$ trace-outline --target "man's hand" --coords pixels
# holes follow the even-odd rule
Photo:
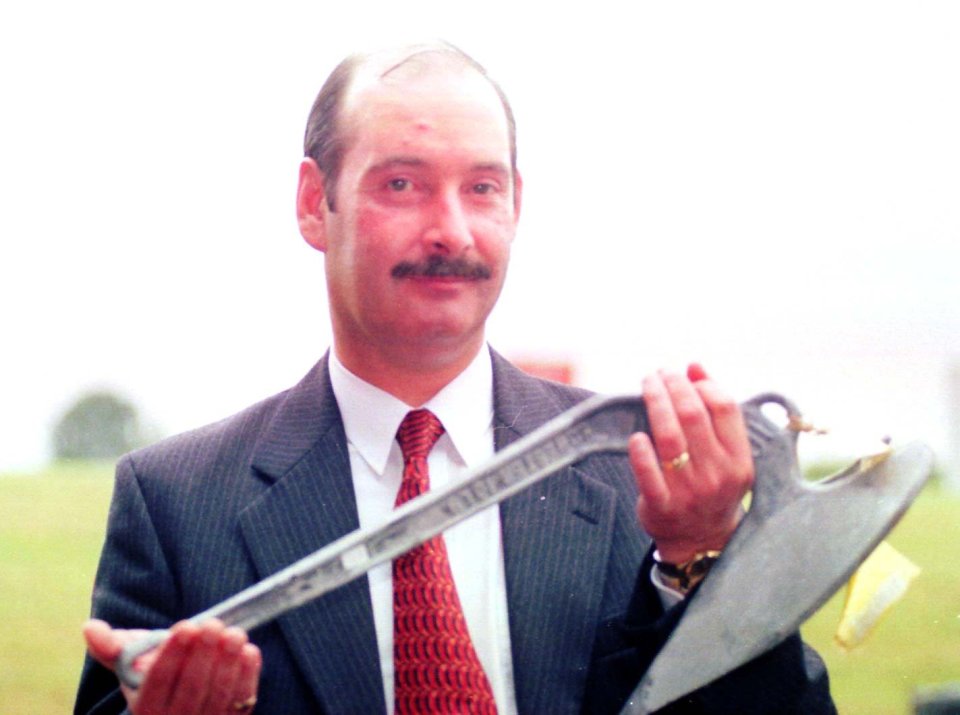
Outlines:
[[[144,682],[136,690],[121,686],[130,710],[135,715],[159,715],[164,712],[180,715],[198,715],[202,713],[243,713],[252,710],[259,680],[261,657],[259,649],[248,641],[245,632],[237,628],[226,628],[220,621],[213,620],[198,626],[189,622],[178,623],[171,630],[171,637],[155,650],[137,659],[137,669],[145,672]],[[143,631],[113,629],[101,620],[90,620],[84,627],[84,634],[91,657],[112,670],[125,644],[143,635]]]
[[[662,372],[644,379],[643,388],[652,437],[640,432],[631,437],[629,451],[640,494],[637,510],[641,524],[654,540],[662,560],[672,563],[685,562],[698,552],[723,549],[742,517],[742,499],[753,483],[753,463],[745,425],[738,404],[721,391],[700,365],[692,364],[685,375]]]

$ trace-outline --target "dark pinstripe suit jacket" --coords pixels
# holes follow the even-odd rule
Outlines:
[[[358,527],[345,435],[324,358],[297,386],[223,421],[126,456],[119,464],[107,535],[93,596],[93,614],[118,627],[163,627],[202,610]],[[594,456],[509,499],[501,507],[517,704],[522,713],[571,713],[615,708],[656,652],[680,612],[661,614],[656,597],[637,576],[650,542],[637,525],[634,510],[636,488],[624,457]],[[361,578],[251,633],[265,655],[257,713],[383,713],[383,694],[368,586]],[[588,393],[528,377],[494,354],[495,443],[498,450],[583,399]],[[113,675],[87,658],[78,696],[76,712],[120,712],[124,706]],[[826,693],[825,675],[818,671],[808,678],[796,643],[787,660],[761,672],[796,681],[799,697]]]

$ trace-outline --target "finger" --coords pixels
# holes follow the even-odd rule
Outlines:
[[[234,627],[224,630],[220,637],[219,648],[221,656],[218,660],[210,677],[210,691],[207,698],[204,712],[221,712],[228,711],[235,702],[242,702],[245,698],[237,698],[237,694],[243,692],[238,686],[243,666],[241,653],[242,649],[247,643],[247,636],[243,630]]]
[[[686,448],[694,462],[709,463],[715,458],[719,446],[714,433],[712,422],[709,412],[694,385],[686,376],[674,373],[664,373],[662,379],[676,415],[675,419],[683,435]],[[671,456],[676,457],[679,452]]]
[[[241,670],[236,689],[239,696],[236,702],[245,702],[251,697],[255,698],[258,691],[258,686],[262,663],[262,656],[259,648],[248,641],[241,650]]]
[[[659,460],[670,460],[687,451],[687,444],[676,413],[672,399],[661,374],[653,374],[644,379],[643,392],[652,439]]]
[[[211,686],[211,677],[220,658],[220,642],[224,627],[220,621],[213,619],[202,624],[187,653],[179,673],[175,688],[172,690],[169,705],[171,712],[186,715],[197,715],[202,712]]]
[[[156,657],[149,669],[138,691],[138,715],[148,715],[170,711],[170,702],[178,685],[180,674],[198,636],[200,631],[198,626],[188,621],[184,621],[175,625],[171,630],[171,636],[156,650]]]
[[[636,433],[629,438],[628,445],[628,455],[634,472],[639,494],[638,514],[643,522],[650,511],[664,511],[668,508],[670,492],[659,464],[657,455],[649,436],[644,433]]]
[[[717,439],[731,455],[742,456],[750,451],[749,446],[747,428],[740,407],[734,399],[710,379],[693,384],[710,416]]]
[[[709,375],[700,363],[691,363],[687,369],[687,376],[690,381],[695,383],[704,380],[709,379]]]

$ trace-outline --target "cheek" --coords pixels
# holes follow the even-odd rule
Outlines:
[[[501,271],[505,269],[505,265],[508,261],[515,232],[515,223],[509,218],[488,218],[478,224],[475,231],[475,239],[477,243],[477,248],[487,261],[501,267]]]
[[[354,236],[358,254],[368,259],[389,262],[391,266],[401,259],[420,234],[421,224],[418,215],[413,211],[396,212],[371,208],[357,212]]]
[[[357,238],[358,242],[364,242],[367,237],[374,236],[382,230],[385,225],[389,224],[389,217],[380,211],[367,209],[357,211],[353,233]]]

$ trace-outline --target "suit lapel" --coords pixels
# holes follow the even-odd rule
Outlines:
[[[615,518],[616,490],[580,472],[574,464],[501,504],[501,513],[516,696],[520,712],[579,712],[599,613]],[[570,406],[495,355],[494,359],[495,415],[495,446],[498,451]]]
[[[324,359],[298,386],[294,388],[257,445],[253,465],[272,486],[259,498],[241,514],[241,530],[261,578],[276,572],[359,526],[345,435]],[[325,713],[346,712],[344,701],[349,700],[349,712],[385,712],[383,689],[368,584],[365,577],[344,586],[281,617],[277,623]]]
[[[612,537],[616,493],[610,487],[582,473],[574,465],[500,504],[516,693],[519,712],[573,712],[580,710]],[[271,487],[241,514],[241,529],[261,579],[276,572],[359,526],[344,430],[324,359],[292,390],[255,448],[254,467]],[[278,619],[281,631],[324,712],[385,712],[382,681],[367,580],[363,577]],[[501,449],[571,406],[494,354],[495,448]]]

